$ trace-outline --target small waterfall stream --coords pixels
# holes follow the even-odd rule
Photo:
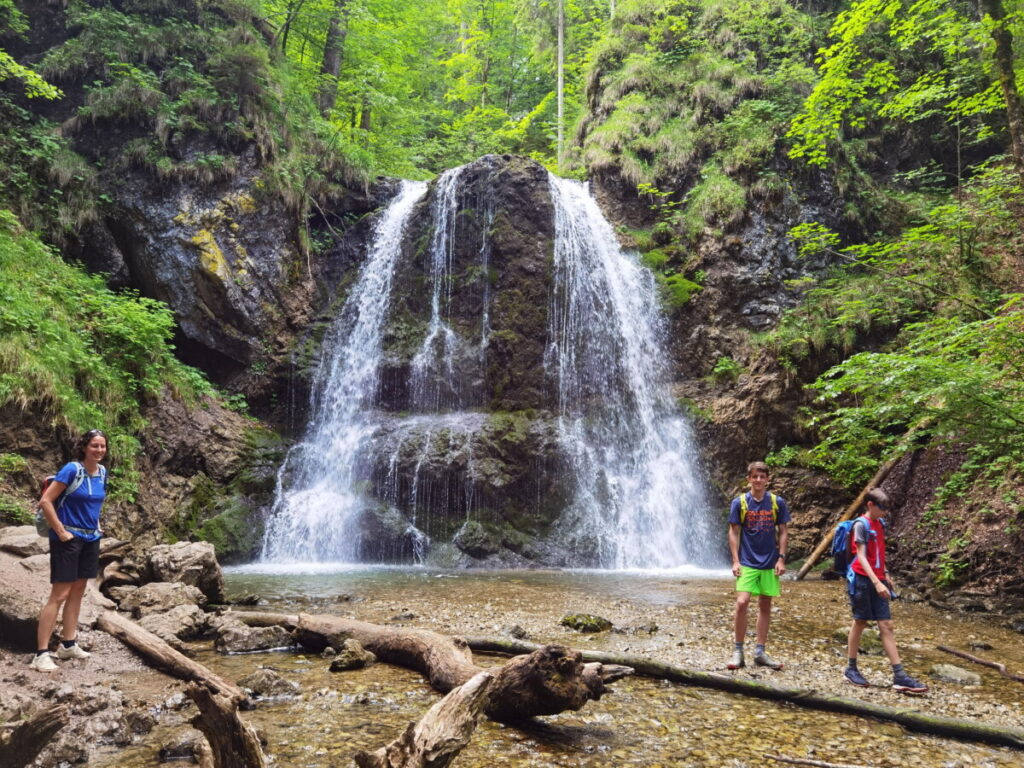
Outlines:
[[[614,232],[583,185],[548,175],[555,241],[546,258],[548,276],[547,337],[541,364],[527,375],[542,380],[549,396],[545,411],[494,412],[489,349],[493,309],[501,299],[491,259],[491,234],[497,206],[491,188],[467,202],[465,165],[440,175],[425,203],[426,185],[406,182],[377,222],[366,262],[332,331],[325,340],[311,402],[312,417],[306,435],[285,460],[264,541],[263,560],[277,562],[385,560],[423,562],[454,540],[467,520],[490,524],[507,478],[498,471],[496,424],[516,423],[518,431],[550,435],[551,456],[531,458],[524,474],[540,477],[534,499],[516,503],[537,509],[561,502],[538,528],[546,540],[526,562],[623,568],[721,565],[709,541],[711,522],[688,425],[669,396],[664,334],[653,276],[618,247]],[[393,283],[408,258],[422,259],[421,338],[398,377],[404,397],[396,407],[380,376],[383,365],[396,365],[385,348],[389,317],[402,297]],[[471,213],[481,223],[479,240],[471,242],[472,265],[456,265],[456,248],[466,250],[465,217]],[[459,313],[452,286],[473,287],[472,323]],[[401,541],[390,549],[368,542],[383,525]],[[414,248],[409,221],[427,216],[429,225]]]

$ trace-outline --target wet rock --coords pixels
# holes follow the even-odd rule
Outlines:
[[[133,591],[127,595],[120,605],[121,610],[130,611],[136,619],[149,614],[166,612],[179,605],[203,605],[207,602],[205,595],[196,587],[181,583],[155,582],[143,586]]]
[[[963,685],[980,685],[982,681],[980,675],[976,673],[952,664],[936,664],[931,667],[928,674],[934,679],[954,684]]]
[[[502,546],[500,539],[496,532],[487,530],[478,520],[467,520],[455,535],[453,541],[456,547],[475,558],[483,558],[501,551]]]
[[[160,748],[158,754],[158,762],[185,761],[197,762],[206,740],[202,733],[195,729],[190,729],[176,737],[173,741],[165,742]]]
[[[968,643],[969,647],[973,650],[989,651],[995,649],[989,642],[973,640]]]
[[[215,625],[216,638],[215,643],[215,649],[221,653],[237,653],[268,650],[278,648],[285,648],[293,645],[293,638],[289,631],[280,626],[262,627],[249,627],[234,619],[225,619]]]
[[[134,592],[140,587],[129,585],[119,585],[103,591],[106,595],[116,603],[120,605]]]
[[[355,639],[346,639],[337,656],[332,661],[329,668],[330,672],[336,672],[360,669],[374,664],[378,658],[373,653],[368,651]]]
[[[174,641],[193,639],[201,636],[206,631],[208,624],[207,614],[195,604],[183,604],[175,606],[166,612],[152,613],[144,616],[140,621],[140,625],[173,645],[178,646]]]
[[[503,628],[503,633],[515,639],[525,639],[529,636],[528,632],[524,628],[517,624],[516,624]]]
[[[387,621],[394,622],[398,622],[409,621],[413,620],[417,618],[416,614],[410,611],[404,611],[390,617]]]
[[[231,602],[232,605],[241,606],[255,606],[259,604],[261,597],[256,594],[247,594],[237,598]]]
[[[148,566],[155,580],[179,582],[196,587],[213,603],[223,603],[225,598],[222,572],[218,563],[213,545],[207,542],[180,542],[170,545],[158,545],[149,549]]]
[[[298,694],[300,689],[298,684],[285,678],[276,671],[268,668],[261,668],[237,681],[239,685],[248,689],[260,697],[287,696],[293,696]]]
[[[588,614],[571,614],[563,617],[560,621],[560,625],[570,628],[583,633],[594,633],[607,631],[613,628],[613,624],[608,620],[599,616]]]
[[[864,654],[875,655],[883,653],[883,649],[878,630],[868,627],[862,634],[860,644],[860,653]],[[848,642],[849,630],[849,626],[835,629],[832,634],[833,641],[845,646]]]
[[[17,690],[7,690],[0,699],[0,724],[25,719],[33,715],[39,708],[30,695]]]

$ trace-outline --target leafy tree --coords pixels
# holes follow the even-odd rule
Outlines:
[[[17,62],[0,46],[0,82],[13,78],[21,81],[26,97],[33,98],[57,99],[62,95],[60,90],[44,80],[40,75],[30,68]],[[15,5],[13,0],[0,0],[0,35],[22,35],[27,29],[25,17]]]
[[[861,130],[877,118],[916,122],[937,117],[975,134],[975,139],[985,138],[991,130],[986,120],[1004,112],[1003,124],[1009,126],[1015,156],[1021,162],[1021,111],[1012,66],[1012,37],[1019,33],[1020,13],[1004,14],[1000,0],[988,0],[981,4],[985,12],[981,17],[971,12],[975,5],[957,0],[858,0],[838,16],[830,32],[831,44],[818,53],[820,79],[787,135],[795,141],[790,156],[805,158],[810,164],[825,165],[829,158],[829,147],[844,137]]]

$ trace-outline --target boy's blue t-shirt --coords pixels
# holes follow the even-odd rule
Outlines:
[[[773,522],[771,495],[767,491],[760,502],[754,500],[752,494],[747,491],[746,496],[748,510],[741,531],[739,550],[740,565],[758,569],[774,568],[779,556],[776,537],[776,525],[788,523],[791,517],[788,507],[783,498],[775,496],[778,508],[777,517]],[[740,500],[738,496],[732,503],[728,520],[729,524],[741,524],[741,509]]]
[[[73,493],[65,495],[57,510],[58,517],[63,525],[88,530],[97,530],[97,533],[91,536],[71,531],[76,537],[92,541],[101,538],[98,532],[100,511],[106,494],[102,468],[100,473],[94,476],[86,475],[81,484]],[[69,487],[73,482],[78,472],[75,462],[69,462],[59,470],[53,479]],[[51,537],[57,536],[51,531]]]

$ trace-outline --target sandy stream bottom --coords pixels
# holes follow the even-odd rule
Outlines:
[[[349,568],[310,574],[265,574],[228,569],[229,595],[260,594],[259,610],[339,614],[457,634],[502,636],[515,624],[525,630],[529,640],[628,653],[707,670],[722,670],[731,646],[732,582],[722,577],[595,572],[437,572],[415,569]],[[455,764],[467,768],[502,766],[722,766],[734,768],[781,764],[765,756],[773,754],[866,766],[932,768],[1024,765],[1023,752],[907,733],[901,726],[634,677],[615,684],[613,693],[577,712],[550,717],[520,729],[483,722]],[[1024,671],[1024,645],[1019,634],[998,626],[984,616],[944,614],[922,603],[896,602],[894,613],[898,640],[909,672],[933,686],[929,696],[910,698],[890,690],[888,664],[882,655],[862,656],[861,667],[874,686],[859,690],[841,680],[846,647],[832,635],[844,632],[850,619],[841,584],[814,580],[786,583],[775,607],[769,651],[787,664],[781,672],[750,668],[733,674],[933,713],[1024,728],[1024,685],[935,649],[944,643],[1006,664],[1010,671]],[[248,716],[264,730],[276,765],[309,768],[350,765],[355,749],[374,749],[391,740],[439,698],[419,674],[381,664],[365,670],[331,674],[324,658],[292,652],[223,656],[197,646],[199,660],[230,679],[238,679],[259,666],[270,666],[302,687],[300,698],[260,703]],[[183,731],[191,709],[169,716],[140,744],[124,749],[100,751],[90,765],[125,768],[154,765],[158,748]],[[600,614],[613,622],[615,631],[586,636],[559,626],[561,616],[576,612]],[[936,663],[953,663],[981,674],[982,684],[966,687],[930,680],[928,670]],[[502,663],[498,658],[477,657],[482,665]],[[971,650],[971,644],[988,644],[992,650]]]

